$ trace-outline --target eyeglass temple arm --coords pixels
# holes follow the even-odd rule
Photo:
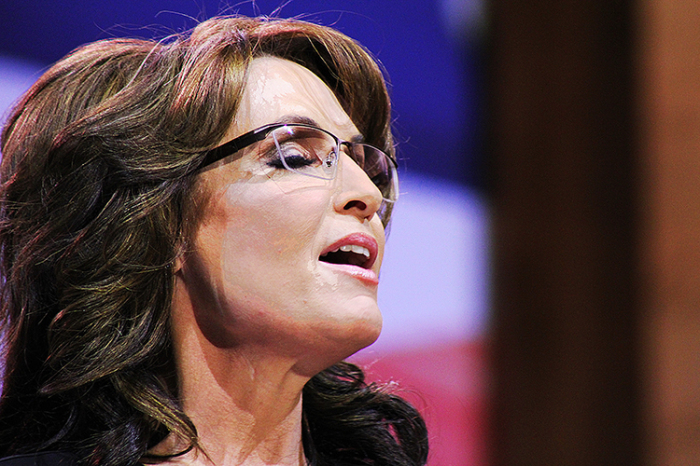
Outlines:
[[[195,171],[205,167],[233,154],[253,144],[264,139],[267,135],[269,128],[276,125],[267,125],[244,134],[209,151],[201,162],[197,167]]]

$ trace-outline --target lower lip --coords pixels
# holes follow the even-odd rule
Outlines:
[[[351,265],[339,264],[333,264],[325,262],[320,262],[323,264],[334,269],[358,279],[364,283],[369,285],[376,286],[379,284],[379,277],[373,270]]]

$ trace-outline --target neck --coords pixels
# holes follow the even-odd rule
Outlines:
[[[180,396],[184,410],[196,427],[201,449],[174,459],[174,463],[185,465],[246,466],[266,465],[297,466],[305,464],[302,445],[302,388],[309,378],[294,371],[295,361],[272,354],[265,354],[262,348],[221,347],[213,344],[203,335],[192,313],[174,306],[172,313],[176,363],[178,368]],[[174,450],[167,442],[157,448],[156,453]]]

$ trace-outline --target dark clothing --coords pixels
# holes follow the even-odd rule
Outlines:
[[[38,453],[32,453],[7,457],[0,459],[0,466],[77,466],[77,457],[71,453],[61,452],[40,452]]]

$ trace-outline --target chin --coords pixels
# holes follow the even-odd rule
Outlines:
[[[357,352],[369,346],[377,340],[381,332],[382,324],[381,315],[377,313],[378,317],[359,319],[337,325],[325,334],[324,343],[318,346],[313,350],[314,356],[297,366],[297,370],[306,376],[311,377],[331,366],[348,358]]]
[[[338,341],[340,347],[346,348],[339,357],[338,361],[348,358],[357,352],[369,346],[375,342],[380,335],[382,327],[382,321],[381,314],[377,311],[376,315],[353,323],[351,331],[347,332],[343,337],[343,341]]]

